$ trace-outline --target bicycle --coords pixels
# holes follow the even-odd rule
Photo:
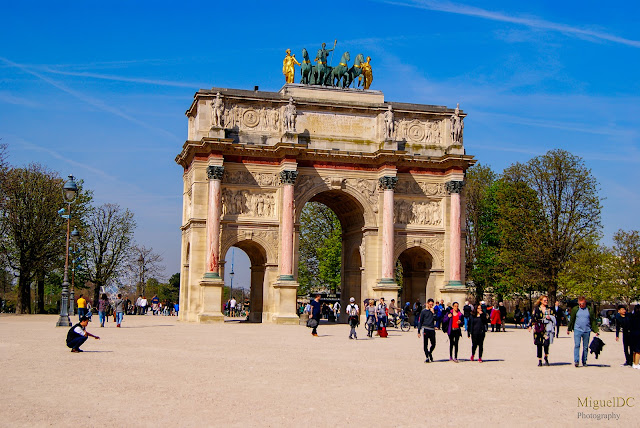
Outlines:
[[[404,315],[404,312],[401,312],[399,316],[396,318],[390,317],[388,321],[388,326],[391,327],[396,328],[400,328],[400,330],[404,332],[408,332],[410,330],[411,326],[407,319],[406,315]]]

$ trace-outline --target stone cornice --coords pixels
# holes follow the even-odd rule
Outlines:
[[[403,151],[385,150],[378,150],[372,153],[332,150],[308,149],[307,144],[299,144],[281,143],[271,146],[265,146],[234,143],[232,139],[210,138],[204,138],[200,141],[186,141],[180,154],[176,156],[175,161],[185,169],[189,168],[195,158],[207,159],[212,153],[227,158],[233,158],[248,162],[268,162],[279,163],[286,159],[295,159],[299,163],[322,163],[335,166],[357,164],[364,168],[377,169],[389,165],[394,165],[399,171],[421,169],[442,171],[453,168],[458,168],[465,170],[476,162],[473,156],[468,155],[448,154],[438,157],[412,155]]]

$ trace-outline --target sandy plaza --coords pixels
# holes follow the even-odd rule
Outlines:
[[[509,327],[505,333],[488,333],[485,343],[485,363],[470,362],[470,339],[460,339],[460,363],[448,362],[448,337],[437,331],[436,362],[425,365],[421,342],[413,328],[407,334],[391,328],[388,339],[367,339],[362,325],[358,328],[359,340],[348,340],[348,325],[320,324],[318,337],[312,337],[306,327],[269,324],[248,324],[230,320],[222,324],[191,324],[177,321],[175,317],[127,316],[120,330],[111,321],[102,329],[95,320],[86,328],[102,340],[89,339],[83,346],[84,354],[74,354],[63,344],[68,329],[55,327],[57,315],[21,316],[3,314],[0,318],[0,364],[2,368],[0,426],[12,427],[66,426],[79,424],[86,427],[111,426],[239,426],[292,427],[308,425],[321,427],[368,426],[374,419],[388,426],[411,427],[473,423],[479,419],[494,426],[520,426],[538,424],[549,426],[609,425],[613,422],[626,426],[636,426],[640,417],[639,372],[622,366],[622,345],[616,342],[614,333],[600,334],[606,345],[598,360],[590,354],[588,367],[575,368],[572,363],[573,340],[563,327],[550,352],[551,367],[538,367],[530,332]]]

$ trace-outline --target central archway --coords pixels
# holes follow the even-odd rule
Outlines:
[[[418,300],[424,305],[427,297],[430,275],[433,263],[430,253],[421,247],[412,247],[402,252],[399,256],[398,261],[402,266],[402,272],[403,284],[400,297],[403,306],[408,301],[411,305]],[[413,321],[413,314],[408,314],[412,323]],[[435,297],[433,293],[428,297]]]
[[[296,215],[296,249],[299,243],[301,208],[308,202],[316,202],[324,205],[334,212],[340,223],[342,232],[341,270],[340,299],[341,308],[345,309],[350,297],[354,297],[358,303],[362,301],[362,291],[363,257],[362,250],[364,246],[363,233],[365,222],[365,208],[355,197],[340,189],[320,190],[300,205]],[[347,318],[341,313],[338,321],[345,322]],[[299,260],[297,250],[295,264],[297,270]]]

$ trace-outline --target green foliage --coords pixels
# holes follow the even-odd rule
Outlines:
[[[335,291],[340,290],[341,276],[342,230],[339,220],[333,211],[323,204],[312,202],[305,204],[300,217],[299,259],[298,270],[299,293],[303,294],[324,289]]]
[[[559,275],[580,249],[582,244],[598,238],[601,230],[601,207],[597,181],[585,165],[582,159],[563,150],[552,150],[543,155],[532,159],[525,164],[515,164],[505,170],[503,176],[509,182],[524,182],[536,192],[541,208],[544,237],[531,243],[543,258],[539,261],[546,270],[546,288],[552,301],[556,299]]]
[[[627,304],[640,300],[640,233],[636,230],[626,231],[619,229],[613,237],[614,243],[612,251],[614,256],[613,269],[616,275],[617,287],[617,296]]]
[[[615,273],[613,267],[615,263],[615,257],[611,251],[594,240],[581,243],[574,255],[565,265],[563,270],[558,276],[558,287],[566,296],[576,298],[583,295],[589,300],[599,304],[603,302],[615,300],[618,294],[617,285],[614,277]]]

